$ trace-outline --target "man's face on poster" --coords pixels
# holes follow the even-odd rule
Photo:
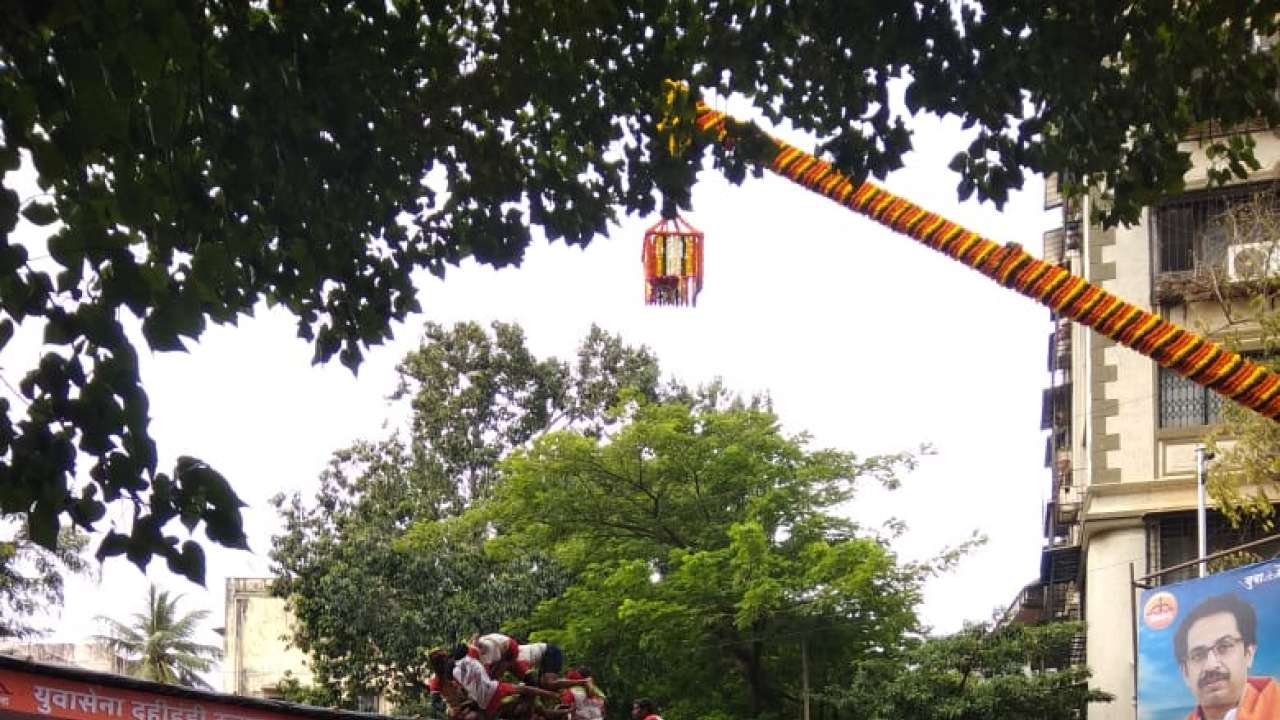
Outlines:
[[[1236,706],[1240,701],[1257,646],[1245,646],[1234,615],[1228,611],[1203,617],[1190,626],[1187,635],[1187,655],[1183,667],[1184,679],[1200,706],[1206,708],[1228,708]]]

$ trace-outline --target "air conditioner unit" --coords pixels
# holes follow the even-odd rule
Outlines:
[[[1227,274],[1229,279],[1235,281],[1256,280],[1271,277],[1280,276],[1280,246],[1272,242],[1234,244],[1227,248]]]

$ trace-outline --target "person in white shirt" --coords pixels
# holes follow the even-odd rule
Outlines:
[[[563,654],[559,646],[549,643],[528,643],[518,646],[517,659],[514,666],[516,675],[521,678],[528,684],[536,685],[547,690],[560,691],[574,687],[585,687],[588,681],[582,679],[574,680],[561,677],[563,669]]]
[[[515,638],[499,633],[490,633],[483,635],[476,634],[471,637],[468,646],[468,653],[482,663],[490,672],[492,676],[499,677],[502,672],[495,672],[494,668],[502,668],[517,660],[520,644]]]
[[[566,680],[586,680],[585,685],[571,687],[561,692],[561,702],[570,707],[569,720],[604,720],[606,713],[606,700],[604,694],[597,689],[591,679],[591,672],[584,667],[569,671],[566,675]]]
[[[480,710],[465,712],[462,720],[492,720],[499,717],[508,718],[528,717],[533,711],[530,705],[518,702],[520,698],[542,697],[556,702],[560,699],[556,693],[531,686],[501,682],[491,677],[480,661],[470,655],[464,646],[455,652],[455,657],[431,656],[432,672],[442,678],[452,678]]]

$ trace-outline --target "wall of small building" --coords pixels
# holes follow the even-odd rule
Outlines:
[[[127,669],[126,660],[104,645],[96,643],[66,643],[9,641],[0,642],[0,654],[32,662],[116,674],[125,674]]]
[[[287,676],[305,686],[311,684],[314,679],[306,654],[290,644],[289,638],[293,637],[296,620],[289,611],[285,599],[270,595],[271,578],[228,578],[226,589],[224,640],[223,692],[244,696],[264,698],[279,698],[278,685]],[[372,695],[360,698],[359,711],[392,714],[395,708],[386,695]]]
[[[224,690],[233,694],[255,697],[276,697],[276,686],[288,673],[305,685],[313,680],[305,653],[289,644],[288,638],[292,636],[295,622],[284,599],[271,596],[269,592],[270,578],[228,578],[226,590],[224,648]]]

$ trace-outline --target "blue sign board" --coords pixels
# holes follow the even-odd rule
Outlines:
[[[1214,574],[1204,578],[1148,589],[1142,593],[1138,611],[1138,720],[1184,720],[1192,717],[1207,720],[1280,720],[1280,616],[1280,561],[1273,560]]]

